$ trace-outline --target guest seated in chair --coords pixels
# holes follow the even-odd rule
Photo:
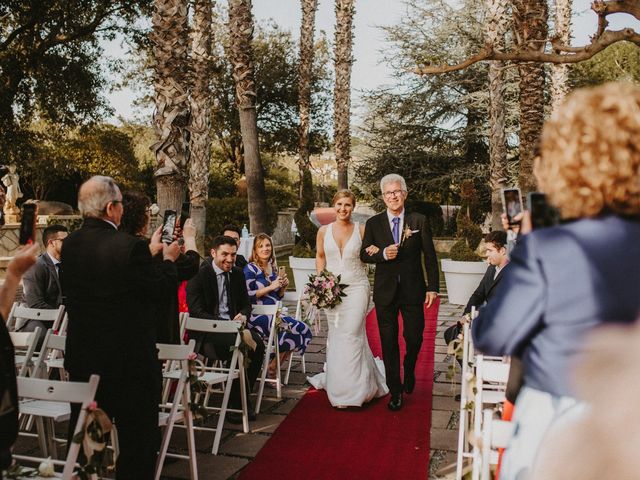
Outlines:
[[[241,242],[241,231],[239,227],[233,224],[229,224],[224,226],[220,234],[226,236],[233,238],[236,242],[239,249]],[[235,266],[242,269],[249,263],[244,256],[238,253],[236,256]]]
[[[261,305],[274,305],[282,299],[289,282],[284,270],[278,271],[276,264],[273,246],[271,238],[263,233],[256,236],[252,250],[251,261],[244,269],[244,274],[246,281],[246,285],[252,304]],[[281,316],[285,324],[284,329],[278,336],[278,343],[282,363],[295,351],[304,353],[312,337],[311,330],[306,323],[288,316]],[[254,330],[261,334],[263,338],[268,339],[270,332],[270,318],[265,315],[251,316],[249,323]],[[275,374],[276,362],[274,357],[269,366],[269,374],[272,378]]]
[[[219,236],[214,239],[211,251],[212,261],[201,266],[199,272],[187,283],[187,303],[191,317],[206,319],[241,320],[245,323],[251,312],[251,304],[248,296],[242,271],[234,265],[236,259],[237,245],[233,237]],[[225,361],[230,359],[233,353],[229,348],[235,344],[235,335],[211,335],[190,331],[189,335],[197,341],[200,346],[198,351],[208,358]],[[247,370],[248,392],[250,392],[258,376],[264,357],[265,349],[263,341],[258,333],[250,329],[250,333],[256,344],[256,350],[249,349],[249,365]],[[234,380],[230,400],[230,408],[241,409],[240,385]],[[232,413],[227,416],[232,423],[239,423],[243,420],[239,414]],[[249,408],[249,420],[255,419],[252,408]]]

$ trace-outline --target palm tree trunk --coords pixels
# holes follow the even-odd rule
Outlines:
[[[489,113],[489,123],[490,129],[489,142],[492,225],[492,230],[501,229],[501,215],[503,208],[501,198],[501,189],[506,187],[507,169],[507,156],[505,126],[504,75],[504,66],[502,62],[492,61],[489,64],[489,92],[490,96]],[[509,20],[506,1],[502,0],[487,0],[486,35],[487,43],[495,48],[500,50],[504,48],[504,36],[508,28]]]
[[[519,97],[520,109],[519,186],[524,194],[537,189],[533,175],[533,161],[536,154],[538,141],[544,120],[544,99],[545,73],[543,63],[518,63],[518,69],[520,80],[520,92]],[[519,48],[531,50],[543,50],[548,31],[548,12],[546,0],[513,0],[513,7],[514,35]]]
[[[154,87],[155,91],[155,108],[153,123],[157,141],[151,147],[156,157],[156,172],[157,200],[161,213],[166,209],[178,210],[185,195],[189,154],[189,135],[187,127],[189,123],[188,78],[188,0],[155,0],[155,9],[152,20],[153,30],[151,34],[155,63]]]
[[[309,147],[310,113],[311,95],[312,68],[314,57],[314,39],[315,15],[317,8],[317,0],[301,0],[302,14],[302,19],[300,33],[299,85],[299,114],[300,118],[299,135],[299,174],[300,180],[299,197],[302,202],[305,188],[312,188],[312,185],[306,185],[305,178],[305,172],[310,170]]]
[[[248,196],[248,208],[251,232],[255,234],[268,231],[266,196],[263,171],[260,157],[258,137],[256,103],[256,91],[252,50],[253,22],[250,0],[229,0],[229,29],[231,42],[230,49],[230,58],[233,68],[233,75],[236,85],[236,100],[238,107],[241,132],[244,149],[244,159]]]
[[[206,225],[206,205],[208,197],[208,187],[211,145],[210,133],[211,123],[211,99],[210,80],[211,74],[212,0],[194,0],[194,6],[191,56],[193,67],[193,73],[191,102],[190,143],[191,157],[189,183],[191,206],[191,217],[197,229],[196,243],[200,253],[204,255],[204,237]]]
[[[352,55],[353,32],[352,25],[355,12],[354,0],[336,0],[335,8],[336,16],[335,43],[334,49],[335,75],[334,100],[334,131],[335,155],[338,172],[338,189],[348,188],[348,167],[350,159],[350,86],[351,68],[353,60]]]
[[[571,36],[571,24],[572,0],[556,0],[555,5],[555,35],[563,45],[569,45]],[[551,64],[551,98],[552,110],[555,110],[559,104],[563,101],[569,90],[568,79],[569,66],[566,64]]]

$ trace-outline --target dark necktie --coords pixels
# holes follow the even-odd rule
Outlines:
[[[393,221],[393,227],[392,232],[394,240],[394,244],[395,242],[396,244],[400,242],[399,237],[399,224],[400,218],[398,217],[394,217],[392,221]]]
[[[231,317],[231,312],[232,308],[231,307],[232,304],[231,299],[231,294],[230,283],[229,272],[225,272],[223,273],[224,283],[224,287],[226,294],[228,310]]]

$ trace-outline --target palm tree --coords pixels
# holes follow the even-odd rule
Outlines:
[[[334,131],[335,155],[338,171],[338,189],[348,188],[348,166],[350,158],[350,86],[351,68],[353,60],[352,55],[353,32],[352,25],[355,12],[354,0],[336,0],[335,8],[336,16],[335,43],[334,49],[335,75],[334,100]]]
[[[305,178],[312,178],[304,173],[310,170],[309,149],[310,111],[311,95],[312,67],[314,59],[314,38],[315,18],[318,2],[317,0],[301,0],[302,15],[302,19],[300,31],[300,45],[299,49],[300,53],[299,68],[299,113],[300,117],[299,136],[299,161],[300,181],[299,196],[302,201],[304,188],[312,188],[312,184],[306,185]]]
[[[189,134],[187,129],[189,122],[188,81],[188,0],[155,0],[151,38],[155,63],[154,70],[155,110],[153,118],[153,124],[157,140],[151,147],[156,157],[156,168],[155,172],[158,204],[162,212],[167,208],[178,209],[184,199],[189,158]]]
[[[210,79],[211,75],[212,7],[212,0],[194,0],[193,29],[191,33],[191,59],[193,67],[192,89],[190,106],[191,110],[191,116],[189,130],[191,134],[190,141],[191,160],[190,165],[189,185],[191,205],[191,217],[197,229],[197,243],[200,253],[204,253],[204,236],[206,224],[206,204],[208,197],[208,186],[211,144],[210,132],[211,120],[211,102]]]
[[[241,132],[244,150],[244,159],[248,196],[248,208],[250,223],[250,229],[252,233],[268,232],[266,194],[258,140],[256,101],[256,92],[252,48],[251,44],[254,30],[251,8],[251,0],[228,0],[229,7],[230,59],[233,69],[233,75],[236,85],[236,102],[238,107]]]
[[[544,92],[545,78],[544,65],[540,63],[527,62],[518,64],[518,69],[520,80],[520,91],[519,98],[520,106],[519,185],[523,193],[535,190],[536,186],[532,171],[534,158],[538,140],[544,120]],[[520,50],[538,51],[543,50],[548,32],[548,10],[546,0],[512,0],[513,12],[514,38]]]
[[[559,40],[562,45],[570,45],[571,29],[572,0],[556,0],[555,5],[555,37]],[[569,91],[568,76],[568,64],[553,64],[551,67],[551,103],[554,110],[564,98]]]
[[[507,167],[507,156],[505,126],[504,75],[504,63],[499,61],[489,61],[489,91],[490,97],[489,114],[490,133],[489,138],[490,174],[492,217],[492,229],[501,229],[501,221],[500,216],[502,212],[501,189],[506,187]],[[509,16],[507,10],[507,2],[503,0],[486,0],[487,14],[485,21],[487,44],[498,50],[502,50],[504,46],[504,37],[509,25]]]

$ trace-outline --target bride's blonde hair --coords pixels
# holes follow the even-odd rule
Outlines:
[[[335,204],[339,199],[344,198],[350,198],[355,208],[356,202],[356,198],[352,191],[348,189],[343,189],[338,191],[337,191],[332,200],[332,205],[336,205]]]

